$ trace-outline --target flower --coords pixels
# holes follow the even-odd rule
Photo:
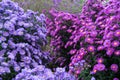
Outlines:
[[[113,47],[118,47],[119,45],[119,41],[113,41],[112,44]]]
[[[103,63],[103,58],[98,58],[97,61],[97,63]]]
[[[94,46],[89,46],[87,49],[88,51],[93,52],[95,50]]]
[[[111,45],[111,41],[109,40],[105,40],[103,45],[105,46],[103,47],[110,47]]]
[[[99,51],[104,49],[104,46],[98,46],[97,49]]]
[[[114,34],[114,36],[119,37],[120,35],[120,30],[116,30]]]
[[[105,70],[105,65],[100,63],[99,63],[95,65],[94,66],[93,70],[101,71]]]
[[[89,38],[87,38],[84,40],[88,43],[92,44],[93,43],[93,39]]]
[[[118,50],[113,53],[117,56],[119,56],[120,54],[120,50]]]
[[[96,80],[95,77],[92,77],[91,80]]]
[[[108,48],[106,53],[109,57],[110,56],[113,54],[114,50],[114,48]]]
[[[117,72],[118,70],[118,65],[116,64],[112,64],[110,67],[112,71]]]
[[[118,78],[114,78],[113,80],[120,80]]]

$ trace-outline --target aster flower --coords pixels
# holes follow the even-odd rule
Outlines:
[[[118,50],[113,53],[117,56],[119,56],[120,54],[120,50]]]
[[[119,37],[120,35],[120,30],[116,30],[114,34],[114,36]]]
[[[114,50],[114,48],[108,48],[106,53],[109,57],[110,56],[113,54]]]
[[[40,14],[31,10],[23,11],[25,10],[18,6],[18,4],[10,0],[4,0],[0,2],[0,39],[0,72],[1,76],[7,78],[8,76],[10,80],[13,75],[14,76],[22,70],[22,69],[27,68],[33,68],[37,65],[44,64],[46,64],[49,59],[50,61],[49,54],[50,53],[44,52],[42,51],[41,47],[46,45],[47,41],[46,39],[46,35],[47,31],[46,32],[45,16],[44,14]],[[41,20],[37,19],[40,18]],[[15,72],[15,74],[12,73]],[[8,73],[9,75],[7,75]],[[10,74],[11,76],[9,76]]]
[[[112,64],[110,68],[111,68],[112,71],[117,72],[118,70],[118,65],[116,64]]]
[[[88,49],[88,51],[93,52],[95,50],[94,46],[89,46]]]
[[[114,78],[113,80],[120,80],[118,78]]]
[[[101,71],[105,70],[105,65],[100,63],[95,65],[94,66],[93,70]]]
[[[112,44],[113,47],[118,47],[119,45],[119,41],[113,41]]]
[[[105,40],[103,45],[105,46],[103,47],[110,47],[111,45],[111,41],[109,40]]]
[[[97,63],[103,63],[104,59],[103,61],[103,58],[98,58],[97,61]]]
[[[55,72],[53,73],[50,69],[46,68],[44,67],[46,66],[41,65],[37,65],[39,66],[35,66],[37,67],[32,69],[26,69],[28,68],[23,69],[22,72],[17,75],[16,74],[15,80],[20,80],[24,79],[27,80],[25,79],[39,80],[57,80],[58,79],[63,80],[67,79],[68,80],[75,80],[75,77],[72,75],[66,72],[65,71],[65,70],[61,68],[57,68]],[[61,70],[63,71],[58,71]]]

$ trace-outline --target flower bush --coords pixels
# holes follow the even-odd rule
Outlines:
[[[89,79],[93,80],[97,79],[98,80],[104,80],[108,79],[113,80],[118,80],[120,79],[119,74],[119,43],[119,24],[120,20],[119,13],[120,1],[118,0],[119,1],[114,0],[110,0],[108,4],[104,6],[102,10],[98,13],[98,16],[97,16],[95,21],[94,22],[96,26],[96,30],[98,34],[97,35],[95,38],[94,42],[100,43],[98,44],[94,44],[93,46],[92,44],[91,50],[95,50],[90,53],[88,51],[88,54],[84,56],[84,58],[87,64],[89,64],[89,66],[84,69],[80,74],[82,74],[79,77],[84,80],[89,80]],[[94,46],[94,49],[92,49],[93,48]]]
[[[21,71],[21,69],[26,68],[33,68],[37,66],[37,65],[44,64],[44,65],[48,62],[49,58],[49,53],[45,52],[42,51],[41,47],[46,45],[47,42],[46,37],[46,31],[45,16],[44,14],[40,14],[40,16],[38,13],[31,10],[29,10],[25,12],[22,8],[18,6],[18,4],[13,2],[10,0],[2,0],[4,1],[0,2],[0,77],[4,78],[2,79],[5,80],[11,80],[11,78],[15,76],[15,75]]]
[[[73,14],[72,14],[65,12],[60,11],[60,12],[53,9],[54,10],[50,10],[49,15],[50,19],[49,17],[46,23],[47,23],[48,36],[49,35],[51,39],[51,44],[49,45],[53,46],[53,51],[57,53],[58,56],[59,54],[59,58],[56,59],[58,60],[56,60],[59,65],[60,66],[64,66],[69,64],[71,55],[69,52],[73,47],[72,46],[68,48],[66,47],[68,46],[67,42],[68,42],[70,37],[74,32],[76,28],[80,27],[79,22],[79,18]],[[70,44],[72,45],[72,41]]]
[[[63,30],[61,24],[62,26],[65,21],[60,18],[57,21],[57,16],[58,18],[60,14],[64,16],[64,12],[52,12],[52,14],[51,21],[49,21],[48,32],[52,39],[52,46],[53,46],[55,51],[60,52],[60,54],[68,54],[71,56],[67,56],[63,58],[67,58],[69,57],[71,61],[69,61],[69,72],[75,74],[79,79],[86,80],[92,80],[96,79],[99,80],[104,80],[108,79],[119,80],[120,77],[118,76],[119,72],[119,57],[120,53],[119,46],[120,45],[119,38],[120,29],[119,28],[120,21],[119,14],[120,10],[119,8],[120,2],[116,0],[111,0],[107,3],[106,4],[99,0],[87,0],[83,7],[82,11],[79,18],[77,17],[76,21],[75,21],[72,23],[78,23],[72,26],[76,26],[70,30],[68,29],[72,27],[70,26],[68,27]],[[67,39],[65,43],[63,39]],[[70,33],[67,33],[67,31],[70,31]],[[66,25],[69,24],[68,22]],[[65,35],[68,34],[70,35]]]
[[[50,69],[46,68],[44,67],[46,66],[40,65],[35,68],[33,69],[23,69],[21,73],[18,74],[15,78],[15,80],[76,80],[74,76],[64,71],[66,70],[63,68],[56,68],[56,71],[53,73]]]

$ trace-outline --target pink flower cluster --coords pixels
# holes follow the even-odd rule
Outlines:
[[[87,0],[83,7],[82,12],[81,12],[79,17],[74,16],[73,14],[61,12],[55,12],[49,13],[52,15],[50,21],[48,21],[48,28],[49,32],[48,32],[52,39],[52,46],[54,46],[54,49],[55,51],[60,53],[64,58],[68,58],[69,57],[70,58],[65,60],[70,60],[68,64],[69,64],[69,72],[74,73],[72,74],[79,75],[85,68],[89,68],[90,71],[89,70],[90,75],[95,76],[95,78],[100,78],[97,76],[102,76],[103,73],[106,76],[111,76],[107,79],[119,80],[120,76],[119,78],[119,64],[120,58],[119,60],[120,52],[120,27],[120,0],[110,0],[107,4],[103,5],[102,2],[102,0]],[[92,61],[91,58],[96,59]],[[84,59],[84,63],[82,62]],[[82,79],[84,80],[84,78],[80,78]],[[84,65],[88,64],[87,65],[87,66]]]

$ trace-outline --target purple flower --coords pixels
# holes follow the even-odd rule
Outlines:
[[[93,71],[94,70],[101,71],[105,70],[105,65],[103,64],[99,64],[101,63],[94,65]]]
[[[118,78],[114,78],[113,80],[120,80]]]
[[[117,30],[114,32],[114,36],[119,37],[120,35],[120,30]]]
[[[6,49],[8,45],[8,44],[4,42],[1,44],[2,48]]]
[[[113,47],[118,47],[119,45],[119,41],[113,41],[112,44]]]
[[[108,48],[106,53],[109,57],[110,56],[113,54],[114,50],[114,48]]]
[[[103,63],[104,59],[103,61],[103,58],[98,58],[97,61],[97,63]]]
[[[89,46],[87,49],[88,51],[93,52],[95,50],[94,46]]]
[[[97,49],[99,51],[104,49],[104,46],[98,46]]]
[[[87,38],[84,40],[88,43],[93,44],[93,39],[91,38]]]
[[[21,66],[16,65],[15,67],[14,65],[14,70],[17,72],[19,72],[21,68],[19,67]]]
[[[105,40],[103,45],[105,46],[103,47],[110,47],[111,45],[111,41],[109,40]]]
[[[95,77],[92,77],[91,80],[96,80]]]
[[[120,50],[118,50],[113,53],[117,56],[120,56]]]
[[[117,72],[118,70],[118,65],[116,64],[112,64],[110,67],[112,71]]]

